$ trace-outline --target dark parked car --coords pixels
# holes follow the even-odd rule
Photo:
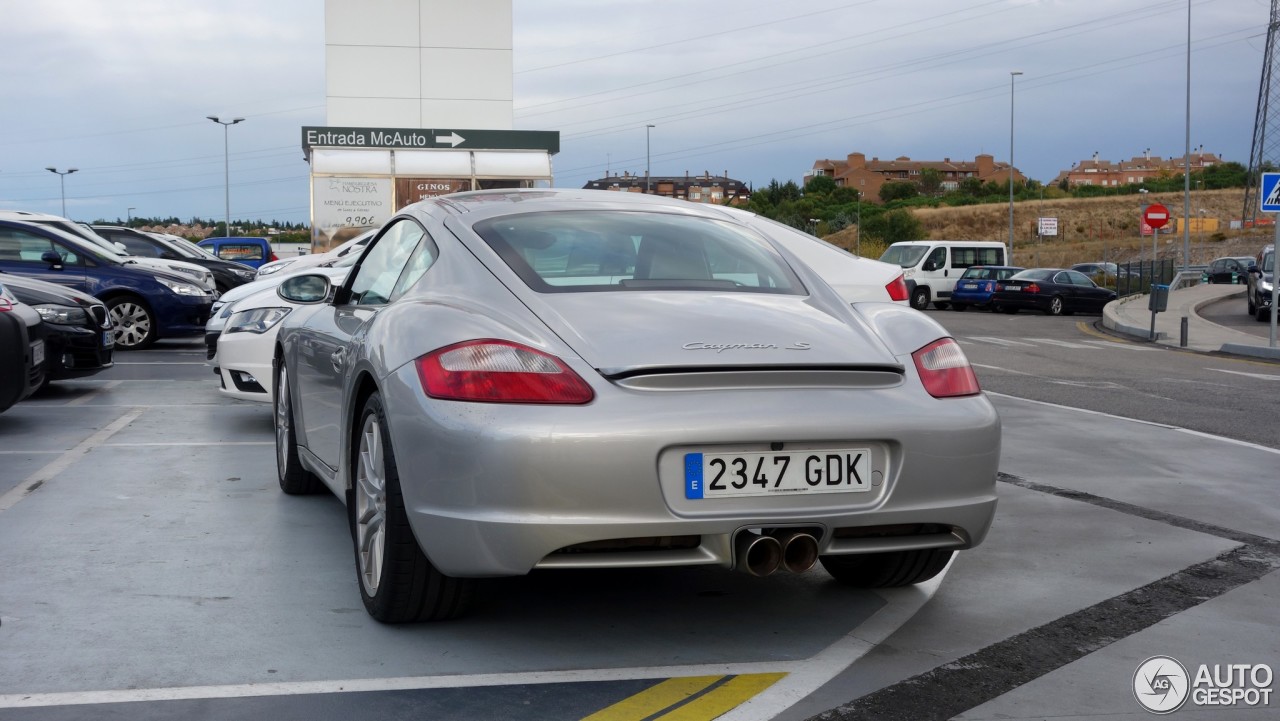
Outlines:
[[[1114,278],[1127,274],[1126,270],[1119,267],[1116,263],[1108,262],[1097,262],[1093,263],[1083,263],[1072,265],[1071,270],[1077,271],[1089,276],[1101,275],[1105,278]]]
[[[1100,313],[1105,305],[1118,297],[1115,291],[1100,287],[1091,279],[1081,272],[1057,268],[1037,268],[1022,271],[1003,281],[998,282],[991,300],[997,310],[1012,314],[1023,308],[1039,310],[1049,315],[1069,315],[1076,312]]]
[[[256,271],[245,264],[221,259],[193,245],[188,246],[131,228],[115,226],[93,225],[93,231],[111,241],[123,244],[131,255],[189,262],[205,267],[213,273],[217,290],[219,294],[255,279]]]
[[[45,352],[41,319],[37,312],[16,299],[8,289],[0,284],[0,413],[32,393],[43,384],[43,368]]]
[[[1259,252],[1248,270],[1247,277],[1247,310],[1258,322],[1270,321],[1273,287],[1276,277],[1275,245],[1268,245]]]
[[[87,293],[104,302],[111,316],[117,347],[123,350],[144,348],[163,337],[202,335],[213,300],[213,292],[189,278],[119,261],[95,245],[53,227],[15,221],[0,221],[0,270],[65,286]]]
[[[208,250],[220,259],[245,264],[255,269],[264,264],[279,259],[272,250],[267,239],[254,237],[216,237],[202,240],[198,245]]]
[[[970,306],[986,309],[991,308],[990,301],[997,282],[1008,278],[1024,269],[1020,267],[1006,266],[972,266],[967,268],[958,280],[951,296],[951,306],[953,310],[964,311]]]
[[[1248,267],[1256,262],[1253,257],[1223,257],[1213,260],[1202,274],[1202,282],[1214,284],[1247,284]]]
[[[106,305],[96,298],[68,287],[0,271],[0,283],[16,298],[36,311],[44,323],[45,357],[45,382],[77,378],[95,374],[113,366],[114,332]]]

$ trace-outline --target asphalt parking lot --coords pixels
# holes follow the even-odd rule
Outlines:
[[[787,719],[1145,717],[1129,689],[1136,666],[1151,655],[1168,654],[1187,664],[1276,663],[1280,656],[1273,611],[1280,590],[1275,449],[999,395],[993,397],[1005,423],[999,512],[987,543],[959,556],[943,578],[917,588],[875,594],[835,586],[821,570],[761,579],[708,569],[539,573],[489,583],[472,615],[453,623],[390,627],[369,620],[359,602],[343,508],[332,496],[286,497],[276,487],[269,407],[221,398],[199,343],[167,342],[150,351],[125,354],[116,368],[93,379],[65,384],[0,415],[0,713],[6,719],[102,718],[359,717],[462,719],[666,718]],[[1275,718],[1271,708],[1232,709],[1231,718]],[[1220,718],[1222,709],[1180,710],[1179,718]]]

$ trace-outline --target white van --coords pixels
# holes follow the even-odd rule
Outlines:
[[[937,309],[947,309],[957,279],[971,266],[984,265],[1002,266],[1006,264],[1007,252],[1004,243],[985,241],[933,241],[923,240],[892,243],[879,260],[903,267],[911,305],[918,310],[925,310],[931,301]]]

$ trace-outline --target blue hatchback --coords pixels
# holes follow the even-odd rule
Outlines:
[[[970,266],[957,281],[951,297],[951,308],[957,311],[963,311],[971,306],[989,309],[992,294],[995,290],[996,282],[1007,278],[1025,269],[1020,267],[1004,266]]]
[[[201,240],[198,245],[212,253],[218,258],[227,261],[231,261],[257,268],[266,263],[278,260],[267,239],[255,237],[214,237]]]
[[[0,221],[0,270],[65,286],[93,295],[105,303],[114,323],[115,345],[120,351],[147,347],[159,338],[202,335],[214,298],[210,291],[187,278],[121,261],[102,252],[94,245],[50,226],[16,221]]]

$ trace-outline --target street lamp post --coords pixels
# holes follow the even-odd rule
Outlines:
[[[860,209],[861,205],[861,197],[862,193],[859,189],[857,200],[857,231],[855,251],[856,255],[861,256],[860,250],[861,230],[861,213]]]
[[[217,116],[205,116],[210,120],[223,126],[224,128],[224,173],[225,195],[225,231],[228,237],[232,235],[230,224],[229,199],[229,150],[228,129],[230,125],[233,125],[244,121],[244,118],[234,118],[228,121],[223,121]]]
[[[60,188],[61,200],[62,216],[66,218],[65,199],[65,176],[78,171],[78,168],[70,168],[64,171],[60,171],[53,167],[46,167],[47,170],[60,176]]]
[[[137,208],[131,207],[127,208],[127,225],[131,226],[132,211]]]
[[[646,177],[645,192],[647,195],[650,191],[650,129],[656,127],[654,124],[646,124]]]
[[[1016,76],[1022,75],[1022,71],[1010,71],[1010,150],[1009,173],[1009,237],[1008,241],[1009,251],[1009,264],[1013,264],[1014,226],[1014,83]]]

